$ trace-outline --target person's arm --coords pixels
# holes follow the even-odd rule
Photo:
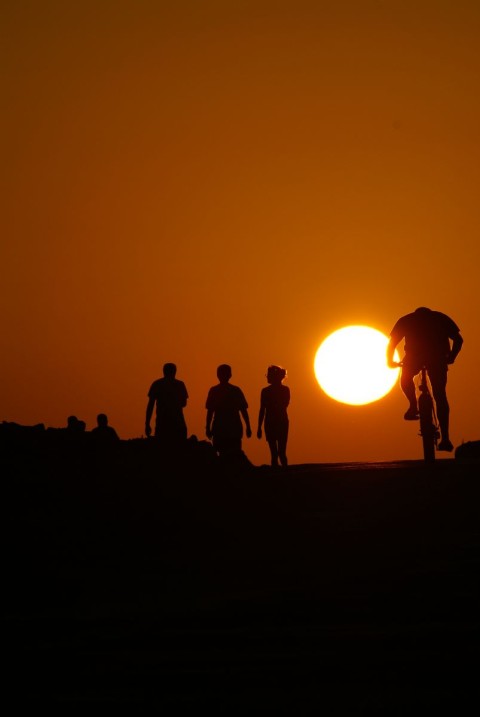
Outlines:
[[[262,404],[259,411],[258,421],[257,436],[258,440],[262,438],[262,427],[265,416],[265,408]]]
[[[211,439],[213,434],[212,435],[211,425],[214,413],[214,410],[210,408],[207,409],[206,426],[206,432],[207,438]]]
[[[151,418],[153,411],[155,400],[153,397],[149,397],[149,401],[148,402],[146,411],[145,428],[145,433],[148,438],[151,434],[151,429],[150,424]]]
[[[250,438],[252,434],[250,423],[250,421],[248,411],[246,408],[241,408],[240,411],[246,426],[246,434],[247,438]]]
[[[399,341],[392,336],[389,341],[387,346],[386,353],[386,358],[387,364],[389,368],[398,368],[402,364],[394,360],[395,349]]]
[[[463,339],[460,333],[456,333],[452,338],[452,345],[447,360],[448,364],[453,364],[462,347],[463,343]]]

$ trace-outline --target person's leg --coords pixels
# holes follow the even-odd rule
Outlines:
[[[222,437],[222,445],[220,453],[220,456],[225,459],[229,462],[233,462],[237,461],[242,454],[242,435],[229,434]]]
[[[267,440],[270,449],[271,457],[271,463],[272,467],[277,467],[278,465],[278,452],[277,443],[276,439],[269,437]]]
[[[288,462],[286,452],[286,443],[287,443],[286,439],[287,438],[282,436],[278,441],[278,452],[280,460],[282,467],[286,467],[288,466]]]
[[[278,443],[278,451],[281,465],[284,467],[288,467],[288,462],[286,453],[286,449],[288,436],[288,419],[282,426],[279,432]]]
[[[410,406],[408,410],[405,414],[405,420],[414,419],[418,418],[418,409],[414,379],[415,376],[418,372],[418,368],[412,364],[404,364],[402,368],[400,384],[403,392],[409,402]]]
[[[447,366],[433,366],[429,368],[429,374],[433,395],[435,401],[438,420],[440,427],[441,437],[441,441],[439,445],[439,449],[451,450],[453,447],[449,438],[449,405],[446,392],[447,376]]]
[[[224,454],[225,450],[225,445],[223,437],[218,435],[219,434],[214,433],[212,439],[212,444],[215,451],[217,455],[221,455]]]

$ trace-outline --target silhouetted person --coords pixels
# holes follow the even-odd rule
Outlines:
[[[443,313],[420,307],[413,312],[400,318],[393,327],[387,349],[387,363],[391,368],[402,366],[401,387],[410,405],[404,416],[405,420],[415,420],[419,418],[414,379],[424,364],[427,368],[436,405],[441,434],[441,440],[438,446],[439,450],[450,451],[454,448],[449,437],[449,407],[446,390],[448,365],[453,364],[464,343],[458,327],[452,319]],[[394,352],[397,345],[403,339],[405,339],[404,349],[405,353],[403,360],[399,363],[394,361]]]
[[[243,424],[240,416],[242,416],[245,426],[247,439],[251,437],[251,430],[248,412],[248,405],[244,395],[240,388],[229,383],[232,374],[231,367],[226,364],[221,364],[217,370],[218,384],[209,389],[206,404],[207,413],[206,424],[206,436],[212,440],[215,451],[222,457],[240,455],[242,451]]]
[[[153,382],[148,393],[149,398],[146,411],[146,417],[145,432],[147,436],[151,435],[150,423],[153,410],[156,403],[156,414],[155,437],[165,443],[166,447],[176,447],[187,439],[187,428],[184,417],[183,410],[187,403],[188,395],[185,384],[176,378],[176,366],[172,363],[166,363],[163,367],[163,377]]]
[[[120,439],[115,429],[108,424],[108,419],[107,414],[101,413],[97,415],[97,426],[92,429],[92,436],[98,444],[106,445],[114,443]]]
[[[67,417],[67,427],[59,430],[58,438],[67,450],[76,450],[85,446],[89,437],[86,431],[86,422],[78,419],[74,414]]]
[[[266,378],[270,385],[261,390],[260,407],[258,421],[257,438],[262,438],[262,426],[264,422],[265,436],[269,446],[271,455],[271,465],[277,468],[279,459],[282,467],[286,467],[288,463],[286,453],[286,448],[288,436],[289,422],[287,410],[290,400],[290,389],[282,383],[286,375],[286,370],[278,366],[272,365],[268,367]]]
[[[86,424],[83,420],[79,420],[76,416],[72,415],[67,418],[67,425],[66,429],[69,433],[74,434],[83,434],[86,429]]]

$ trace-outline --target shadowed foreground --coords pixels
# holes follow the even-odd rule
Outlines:
[[[4,455],[8,550],[5,572],[7,604],[3,614],[9,664],[7,681],[18,700],[94,703],[147,702],[163,707],[198,706],[227,711],[268,708],[300,711],[311,705],[327,714],[411,714],[458,707],[477,697],[477,663],[479,646],[479,593],[477,585],[480,557],[479,487],[475,467],[444,459],[428,470],[420,463],[293,466],[283,473],[260,467],[242,471],[224,470],[209,459],[161,468],[155,450],[131,444],[113,455]]]

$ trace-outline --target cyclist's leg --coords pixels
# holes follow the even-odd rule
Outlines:
[[[449,405],[446,392],[447,376],[448,368],[446,364],[434,364],[428,367],[428,371],[432,388],[433,395],[436,405],[437,415],[441,433],[442,442],[449,443]]]
[[[410,405],[409,411],[406,413],[417,414],[418,410],[416,392],[414,381],[414,377],[419,373],[421,367],[415,362],[406,358],[403,362],[400,383],[402,391],[408,400]]]

